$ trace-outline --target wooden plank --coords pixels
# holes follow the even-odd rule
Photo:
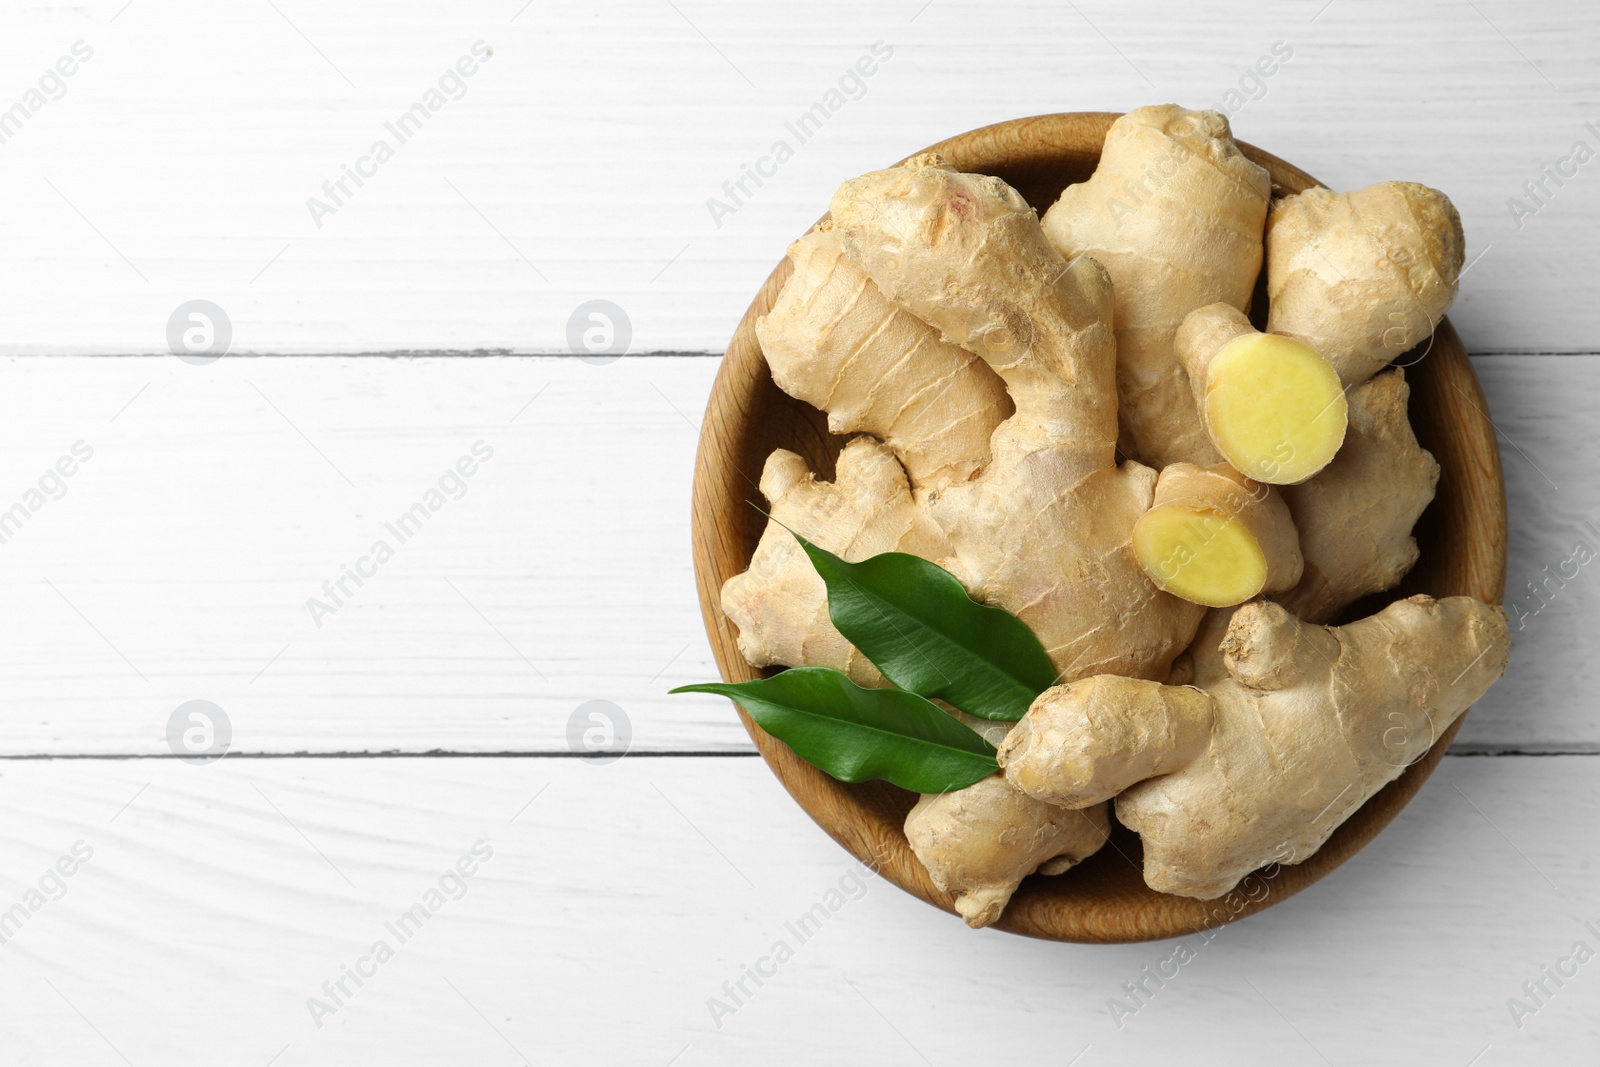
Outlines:
[[[239,747],[267,751],[461,748],[477,750],[564,748],[568,715],[588,699],[617,700],[636,721],[634,743],[646,748],[743,746],[743,734],[718,702],[664,697],[668,687],[711,672],[693,588],[687,539],[689,480],[699,412],[715,360],[632,360],[601,367],[570,360],[230,360],[201,368],[166,359],[13,361],[1,407],[0,481],[10,507],[81,438],[94,454],[1,548],[13,626],[0,669],[13,708],[0,749],[18,751],[162,752],[168,716],[181,701],[205,697],[227,710]],[[454,470],[476,443],[493,454],[466,480]],[[441,504],[423,528],[398,523],[415,505]],[[350,567],[374,574],[333,589]],[[380,564],[371,549],[382,540],[394,554]],[[307,610],[313,597],[334,613]]]
[[[696,423],[717,364],[714,359],[628,359],[600,367],[562,359],[229,359],[201,368],[163,359],[9,359],[0,364],[0,513],[20,501],[80,439],[94,454],[0,548],[0,586],[14,622],[0,651],[0,679],[10,711],[0,722],[0,753],[165,753],[167,719],[184,700],[210,699],[231,717],[236,751],[568,751],[568,720],[586,700],[613,700],[632,723],[632,743],[642,750],[748,750],[749,742],[720,698],[665,696],[670,686],[714,677],[690,575],[687,512]],[[1600,356],[1476,360],[1500,428],[1511,502],[1511,604],[1529,606],[1524,584],[1569,557],[1585,516],[1600,516],[1587,459],[1600,443],[1591,415]],[[1588,636],[1600,620],[1600,583],[1584,568],[1517,632],[1512,671],[1471,714],[1458,743],[1472,747],[1594,750],[1600,743],[1600,712]],[[388,529],[481,441],[494,455],[404,543]],[[395,554],[318,623],[305,606],[361,560],[383,539]]]
[[[1285,1063],[1413,1062],[1525,1064],[1590,1062],[1600,1046],[1600,979],[1589,962],[1517,1028],[1506,1003],[1581,940],[1599,945],[1600,865],[1591,828],[1600,816],[1589,757],[1449,760],[1400,819],[1369,848],[1314,889],[1212,937],[1183,939],[1189,953],[1160,987],[1145,976],[1173,958],[1178,942],[1088,948],[977,932],[871,878],[853,883],[848,858],[800,815],[758,760],[630,758],[602,768],[562,759],[230,760],[199,769],[170,760],[6,764],[0,776],[0,903],[9,909],[78,841],[93,854],[0,944],[0,1057],[9,1063],[223,1062],[288,1065],[361,1062],[604,1063],[894,1062],[1221,1063],[1248,1061],[1267,1046]],[[388,929],[479,841],[491,851],[403,942]],[[781,939],[794,954],[737,1005],[722,987],[763,962]],[[1150,992],[1117,1026],[1108,1003],[1140,980]],[[369,976],[335,1002],[320,986],[360,963]],[[819,903],[827,915],[803,942],[788,926]],[[314,1023],[309,997],[337,1009]],[[362,962],[382,939],[394,957]],[[712,1019],[711,997],[733,1009]]]
[[[607,298],[631,316],[634,350],[718,350],[781,250],[820,214],[840,181],[968,128],[1048,110],[1117,110],[1165,100],[1230,109],[1237,132],[1342,189],[1399,177],[1444,187],[1462,210],[1474,264],[1455,319],[1471,345],[1510,350],[1592,350],[1600,340],[1600,319],[1585,285],[1600,266],[1600,250],[1587,237],[1600,221],[1600,185],[1570,158],[1576,141],[1600,149],[1593,103],[1600,79],[1590,55],[1600,13],[1580,0],[1560,0],[1531,11],[1505,0],[1438,0],[1381,7],[1310,0],[1266,9],[1243,0],[1207,5],[912,0],[886,9],[832,0],[800,7],[697,0],[672,5],[632,0],[599,11],[575,2],[501,4],[497,11],[403,0],[327,5],[47,0],[7,14],[0,42],[8,107],[80,39],[94,54],[0,149],[1,285],[8,296],[2,352],[163,352],[167,318],[182,301],[204,297],[227,309],[237,350],[305,353],[413,349],[567,350],[567,319],[584,300]],[[494,53],[403,142],[387,129],[480,41]],[[322,188],[360,165],[370,176],[332,195]],[[826,118],[800,136],[790,128],[816,107]],[[383,165],[363,161],[381,139],[395,152]],[[1544,178],[1544,166],[1565,166],[1569,178]],[[310,198],[337,208],[314,219]],[[744,168],[768,171],[757,187]],[[793,154],[773,163],[780,140]]]
[[[1511,541],[1505,599],[1513,635],[1512,665],[1508,673],[1473,710],[1456,744],[1490,750],[1529,746],[1536,749],[1596,751],[1600,735],[1600,670],[1589,651],[1600,619],[1600,581],[1594,561],[1600,557],[1600,493],[1590,459],[1600,447],[1600,428],[1587,410],[1595,403],[1598,362],[1593,356],[1533,359],[1477,359],[1475,364],[1497,428],[1506,480]]]

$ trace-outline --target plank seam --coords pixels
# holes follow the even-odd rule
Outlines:
[[[587,753],[506,750],[482,752],[449,750],[431,750],[418,752],[401,751],[267,752],[230,752],[224,758],[232,760],[317,759],[610,759],[611,755],[603,752]],[[1473,744],[1453,747],[1445,753],[1446,757],[1473,758],[1527,757],[1600,757],[1600,745],[1553,746],[1539,748],[1494,746]],[[168,753],[27,753],[23,754],[0,754],[0,761],[99,761],[178,760],[192,758]],[[626,759],[691,758],[754,758],[761,754],[752,750],[704,750],[628,752]]]
[[[530,351],[506,348],[438,349],[295,353],[273,352],[228,352],[225,359],[302,359],[317,358],[402,359],[552,358],[577,361],[583,358],[565,350]],[[1600,356],[1600,349],[1507,349],[1468,353],[1473,359],[1591,357]],[[159,359],[167,357],[165,353],[151,352],[57,353],[35,352],[4,353],[8,359]],[[722,357],[722,351],[702,350],[656,350],[647,352],[629,353],[616,358],[623,360],[668,359],[709,359]]]

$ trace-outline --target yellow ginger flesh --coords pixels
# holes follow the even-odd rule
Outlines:
[[[1159,475],[1153,507],[1137,521],[1133,531],[1133,547],[1147,575],[1163,589],[1194,603],[1214,607],[1238,604],[1262,592],[1277,593],[1291,588],[1301,579],[1303,567],[1298,538],[1286,504],[1271,487],[1248,479],[1224,463],[1206,469],[1189,464],[1172,464]]]
[[[1210,440],[1231,466],[1258,482],[1283,485],[1302,483],[1326,466],[1339,450],[1347,429],[1347,401],[1336,370],[1319,353],[1292,338],[1256,332],[1242,311],[1221,303],[1198,309],[1187,316],[1175,336],[1175,350],[1191,381],[1194,401]]]

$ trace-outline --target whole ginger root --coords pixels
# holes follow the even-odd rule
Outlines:
[[[871,285],[871,293],[938,332],[945,346],[973,353],[1004,386],[1014,410],[994,429],[983,467],[967,478],[937,477],[920,485],[883,467],[868,488],[842,479],[830,488],[798,474],[772,480],[776,492],[803,485],[806,500],[827,502],[788,509],[769,494],[775,518],[809,539],[852,560],[895,544],[950,569],[974,598],[1009,610],[1031,626],[1062,678],[1109,671],[1159,678],[1188,643],[1202,611],[1159,590],[1144,574],[1131,547],[1131,527],[1152,503],[1157,473],[1133,462],[1115,466],[1116,415],[1110,281],[1091,259],[1064,262],[1044,237],[1035,214],[1014,190],[997,179],[959,173],[937,157],[920,158],[846,183],[834,199],[832,228],[845,258]],[[740,628],[742,645],[764,665],[838,665],[807,658],[807,650],[831,648],[822,587],[802,553],[776,549],[786,532],[771,525],[751,570],[727,583],[723,604]],[[809,351],[829,384],[808,387],[808,394],[844,410],[859,410],[862,396],[887,389],[886,382],[848,374],[830,346],[835,316],[785,313],[762,324],[764,342],[785,352],[785,379],[812,375],[796,366]],[[974,407],[973,391],[986,388],[979,377],[951,393],[960,412]],[[924,449],[920,438],[909,432],[887,447],[897,458]],[[854,359],[882,365],[883,355],[868,351],[885,337],[882,329],[860,344]],[[918,468],[946,472],[961,465],[947,456]],[[801,589],[813,590],[803,611],[786,604]],[[940,373],[957,367],[960,359],[939,353]],[[948,539],[948,549],[927,543],[935,530]]]
[[[1444,193],[1412,182],[1386,182],[1340,195],[1318,186],[1274,203],[1266,230],[1268,332],[1295,338],[1317,351],[1333,365],[1346,388],[1363,382],[1431,335],[1456,295],[1464,257],[1464,238],[1459,214]]]
[[[1143,838],[1146,884],[1162,892],[1207,899],[1227,894],[1248,872],[1274,861],[1299,862],[1315,851],[1350,814],[1421,755],[1506,669],[1510,640],[1503,611],[1464,596],[1440,600],[1419,596],[1396,602],[1375,616],[1338,628],[1303,623],[1275,604],[1257,601],[1235,610],[1220,649],[1225,676],[1207,678],[1200,687],[1174,687],[1107,675],[1047,690],[1005,739],[998,754],[1008,781],[1034,798],[1065,806],[1090,806],[1115,796],[1117,818]]]
[[[956,896],[955,910],[973,928],[991,925],[999,917],[1024,875],[1036,872],[1048,875],[1062,874],[1104,846],[1111,832],[1107,805],[1102,803],[1075,810],[1037,800],[1013,788],[1002,775],[995,775],[954,793],[922,796],[906,820],[905,833],[914,852],[924,860],[937,887]]]
[[[1221,461],[1197,415],[1186,374],[1173,353],[1174,335],[1186,315],[1197,308],[1219,302],[1247,311],[1263,259],[1262,239],[1271,189],[1268,171],[1244,157],[1234,142],[1226,117],[1215,111],[1188,111],[1173,104],[1139,108],[1120,117],[1108,132],[1097,169],[1088,181],[1068,186],[1043,218],[1045,233],[1065,258],[1088,254],[1107,269],[1115,284],[1115,323],[1118,351],[1117,389],[1122,418],[1140,459],[1159,468],[1178,461],[1208,466]]]
[[[843,256],[838,232],[826,222],[793,244],[787,255],[795,269],[769,313],[757,322],[756,332],[776,383],[783,391],[827,413],[833,434],[866,433],[885,443],[904,467],[914,492],[924,493],[969,478],[988,463],[990,435],[1012,412],[1003,382],[973,353],[941,339],[937,330],[887,300],[868,277]]]
[[[951,540],[951,555],[938,562],[957,577],[975,599],[1000,606],[1021,618],[1035,632],[1062,678],[1105,672],[1161,677],[1192,636],[1201,610],[1160,591],[1144,574],[1131,547],[1131,528],[1153,500],[1156,472],[1132,462],[1116,466],[1115,354],[1110,321],[1111,286],[1105,272],[1088,257],[1066,263],[1046,240],[1034,211],[1000,179],[957,172],[941,159],[927,156],[844,183],[834,198],[832,216],[849,256],[888,297],[986,361],[1005,383],[1016,410],[992,435],[990,464],[969,481],[950,485],[928,501],[929,512]]]

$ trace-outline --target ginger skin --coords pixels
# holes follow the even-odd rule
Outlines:
[[[1295,338],[1320,353],[1333,365],[1345,387],[1360,384],[1430,335],[1455,297],[1464,260],[1464,239],[1459,214],[1444,194],[1413,182],[1386,182],[1341,195],[1318,187],[1274,202],[1266,229],[1268,332]]]
[[[902,469],[888,447],[865,437],[848,443],[839,457],[834,483],[819,482],[801,457],[785,450],[776,451],[767,459],[759,486],[772,515],[746,571],[726,581],[721,592],[721,607],[737,628],[740,651],[753,666],[824,666],[841,670],[860,686],[883,686],[882,675],[833,626],[828,613],[826,586],[786,526],[823,548],[853,562],[884,552],[899,551],[937,560],[948,553],[948,540],[912,497]]]
[[[1210,466],[1220,460],[1197,416],[1184,370],[1173,357],[1173,338],[1185,315],[1196,308],[1219,302],[1247,310],[1262,262],[1262,239],[1271,187],[1268,172],[1242,155],[1233,141],[1228,122],[1220,113],[1162,105],[1137,109],[1117,119],[1108,132],[1097,169],[1089,180],[1069,186],[1044,216],[1043,229],[1064,258],[1089,254],[1106,269],[1114,282],[1118,396],[1122,421],[1131,437],[1138,458],[1158,468],[1180,461]]]
[[[1235,609],[1220,650],[1225,675],[1196,688],[1154,687],[1148,682],[1110,677],[1088,679],[1046,691],[998,750],[1007,780],[1032,796],[1049,802],[1096,803],[1115,795],[1117,818],[1143,838],[1146,883],[1157,891],[1211,900],[1228,892],[1249,872],[1271,862],[1299,862],[1314,852],[1350,814],[1421,755],[1505,671],[1510,641],[1503,610],[1463,596],[1439,600],[1420,595],[1396,602],[1372,617],[1335,629],[1303,623],[1272,602],[1254,602]]]
[[[955,575],[975,599],[1003,607],[1030,625],[1063,679],[1098,673],[1162,677],[1199,622],[1199,609],[1161,592],[1144,574],[1131,547],[1131,527],[1153,500],[1156,473],[1133,462],[1115,467],[1116,416],[1110,282],[1102,268],[1086,257],[1066,264],[1047,242],[1031,208],[1000,179],[957,172],[936,157],[922,157],[845,183],[834,198],[832,216],[849,256],[887,297],[984,359],[1005,383],[1016,410],[993,434],[991,463],[972,480],[947,487],[928,501],[929,513],[950,538],[951,556],[935,561]]]
[[[830,431],[836,434],[868,433],[887,444],[905,468],[914,493],[923,493],[969,478],[989,462],[989,441],[994,429],[1012,413],[1002,380],[981,360],[959,346],[942,341],[934,328],[888,301],[862,272],[842,256],[838,233],[826,223],[790,246],[788,256],[795,269],[769,313],[757,322],[756,332],[776,384],[787,393],[827,413]]]
[[[1073,810],[1036,800],[1013,788],[1001,775],[995,775],[953,793],[922,796],[906,820],[905,831],[911,847],[926,866],[936,887],[955,896],[955,908],[970,927],[980,928],[995,923],[1022,878],[1032,873],[1059,875],[1100,849],[1110,836],[1108,809],[1104,803]]]
[[[1070,809],[1079,809],[1112,799],[1122,783],[1137,782],[1182,769],[1205,751],[1213,721],[1211,700],[1199,688],[1103,675],[1047,690],[998,746],[1006,779],[1031,797]]]
[[[1358,598],[1394,587],[1418,559],[1418,547],[1411,531],[1434,495],[1439,475],[1438,462],[1418,444],[1406,413],[1409,391],[1400,368],[1374,377],[1349,391],[1349,426],[1346,441],[1333,461],[1310,481],[1281,489],[1298,530],[1305,561],[1304,576],[1293,590],[1277,598],[1290,611],[1308,621],[1327,621]]]

